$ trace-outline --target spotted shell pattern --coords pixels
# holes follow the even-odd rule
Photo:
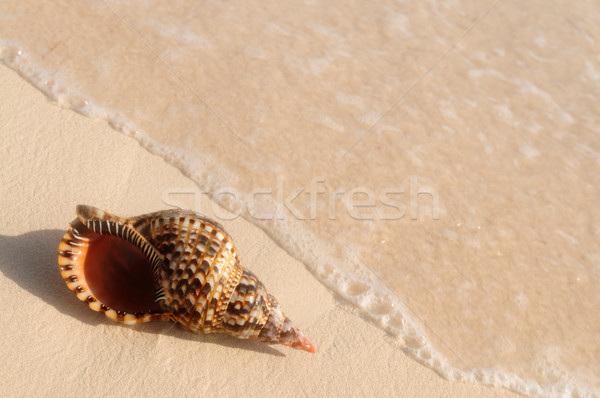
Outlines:
[[[242,267],[231,238],[218,223],[191,211],[177,210],[166,210],[130,218],[121,218],[93,207],[80,205],[77,209],[77,218],[72,222],[59,247],[59,265],[63,279],[80,300],[87,302],[91,309],[103,313],[111,319],[128,324],[170,320],[178,323],[186,329],[199,333],[227,333],[235,337],[245,339],[255,339],[269,343],[278,343],[311,352],[317,351],[314,347],[283,313],[277,300],[267,292],[262,282],[251,272]],[[97,252],[92,243],[106,236],[126,241],[141,251],[151,274],[155,305],[147,310],[133,313],[113,308],[102,301],[94,294],[90,272],[85,269],[92,251]]]

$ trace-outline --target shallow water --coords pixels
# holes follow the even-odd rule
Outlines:
[[[0,47],[2,60],[65,107],[106,120],[188,174],[211,197],[265,229],[284,248],[305,263],[321,281],[369,313],[379,324],[405,341],[406,352],[449,378],[505,386],[530,395],[600,395],[600,292],[597,287],[600,277],[600,113],[597,106],[600,94],[600,7],[590,0],[575,3],[531,1],[403,3],[385,0],[376,2],[210,2],[198,6],[189,1],[82,1],[24,2],[9,0],[0,3]],[[177,203],[190,188],[173,187],[164,194],[165,205]]]

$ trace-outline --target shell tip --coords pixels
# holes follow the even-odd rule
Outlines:
[[[303,350],[310,353],[316,353],[317,351],[316,347],[303,335],[300,332],[297,339],[292,346],[292,347],[298,349]]]
[[[304,350],[310,353],[317,353],[317,348],[311,343],[307,340],[306,339],[307,345],[308,346],[305,346]]]

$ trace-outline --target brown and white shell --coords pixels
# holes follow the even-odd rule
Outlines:
[[[130,218],[122,218],[89,206],[79,205],[76,210],[77,216],[60,242],[58,259],[61,275],[71,290],[94,311],[101,312],[112,319],[129,325],[152,321],[173,321],[194,332],[211,333],[227,333],[240,339],[254,339],[269,343],[279,343],[310,352],[316,352],[315,348],[283,313],[277,300],[265,291],[265,287],[255,275],[242,267],[230,237],[219,224],[194,212],[181,210],[166,210]]]

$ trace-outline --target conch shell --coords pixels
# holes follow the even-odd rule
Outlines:
[[[277,343],[314,353],[316,349],[283,313],[277,300],[265,291],[265,287],[255,275],[242,267],[230,237],[218,223],[191,211],[166,210],[130,218],[121,218],[90,206],[80,205],[76,209],[77,217],[70,225],[59,246],[58,261],[61,274],[70,289],[93,310],[104,313],[108,318],[131,325],[151,321],[175,321],[192,332],[213,333],[227,333],[240,339],[254,339],[268,343]]]

